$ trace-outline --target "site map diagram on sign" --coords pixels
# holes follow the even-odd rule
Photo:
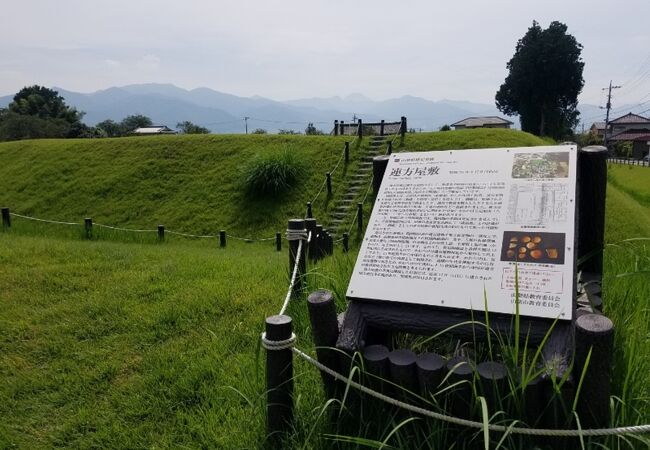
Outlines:
[[[577,150],[575,145],[559,146],[399,153],[391,155],[372,213],[348,289],[348,297],[484,311],[485,293],[489,312],[515,314],[515,266],[517,270],[520,315],[570,320],[573,306],[575,267],[574,244]]]

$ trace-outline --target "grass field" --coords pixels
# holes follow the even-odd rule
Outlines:
[[[15,229],[0,236],[0,448],[260,448],[265,444],[263,355],[258,344],[265,316],[277,313],[288,285],[287,251],[275,252],[271,242],[249,244],[233,241],[220,251],[214,243],[176,239],[161,245],[117,235],[108,240],[83,241],[78,230],[56,231],[56,225],[21,224],[18,218]],[[650,169],[624,166],[610,168],[607,204],[605,267],[605,311],[617,326],[614,391],[615,426],[650,422],[650,310],[650,241],[623,241],[650,236],[650,206],[638,199],[649,190]],[[328,417],[318,375],[312,367],[296,361],[296,428],[286,445],[297,448],[365,448],[383,440],[398,449],[416,433],[432,432],[432,436],[416,436],[423,448],[441,448],[444,438],[434,424],[418,428],[406,427],[389,436],[395,423],[390,421],[350,430]],[[339,298],[340,308],[354,260],[354,252],[326,259],[310,273],[310,286],[332,289]],[[311,349],[309,328],[302,299],[290,305],[301,349]],[[441,143],[435,133],[404,144],[407,149],[437,148]],[[53,213],[60,209],[35,199],[27,211],[35,214],[39,207]],[[46,186],[25,182],[25,190],[46,194]],[[608,448],[630,448],[624,440],[612,439],[606,442]],[[123,219],[122,225],[150,225],[141,218]],[[366,438],[368,442],[343,443],[342,435]],[[648,442],[631,441],[636,448],[647,448]],[[178,222],[198,229],[199,221]],[[482,146],[469,138],[466,147]],[[13,184],[0,177],[4,189]],[[0,155],[6,158],[7,150],[0,145]],[[272,230],[270,221],[260,233]],[[105,220],[122,216],[106,214]],[[239,231],[255,230],[242,226]]]

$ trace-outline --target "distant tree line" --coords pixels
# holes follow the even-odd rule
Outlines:
[[[85,113],[67,105],[57,91],[41,86],[35,85],[21,89],[15,96],[7,108],[0,108],[0,141],[46,138],[88,138],[119,137],[129,135],[136,129],[142,127],[152,126],[152,120],[148,117],[140,114],[130,115],[118,122],[108,119],[99,123],[94,127],[88,126],[81,121]],[[177,124],[179,131],[184,134],[203,134],[211,132],[206,128],[195,124],[189,121],[184,121]]]

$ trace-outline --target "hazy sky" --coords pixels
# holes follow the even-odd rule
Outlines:
[[[377,100],[409,94],[437,101],[442,98],[493,103],[495,92],[507,74],[505,66],[514,51],[516,43],[535,19],[545,28],[552,20],[562,21],[583,46],[585,88],[580,101],[603,105],[602,89],[611,79],[626,86],[616,92],[615,104],[650,102],[650,0],[610,1],[599,0],[415,1],[304,1],[287,0],[281,1],[113,0],[105,3],[94,0],[3,0],[0,21],[0,95],[12,94],[25,85],[40,84],[85,92],[132,83],[163,82],[186,88],[205,87],[244,96],[256,94],[280,100],[320,96],[344,96],[357,91]]]

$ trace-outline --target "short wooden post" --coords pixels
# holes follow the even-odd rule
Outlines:
[[[505,365],[501,363],[492,361],[487,361],[479,363],[476,370],[478,375],[481,389],[486,400],[490,414],[499,411],[507,411],[504,400],[507,384],[507,369]]]
[[[84,225],[85,235],[86,239],[91,239],[92,237],[92,233],[93,223],[92,218],[85,218],[84,221]]]
[[[389,351],[387,347],[383,345],[371,345],[365,347],[362,352],[365,372],[369,375],[367,378],[369,387],[376,391],[385,393],[384,385],[390,373],[389,364]]]
[[[344,135],[345,133],[344,121],[342,119],[340,122],[340,135]]]
[[[349,162],[349,155],[350,151],[349,148],[349,142],[345,142],[344,153],[344,160],[345,164],[348,164]]]
[[[277,232],[275,238],[276,247],[276,251],[281,251],[282,247],[282,236],[280,232]]]
[[[307,218],[313,218],[312,205],[312,203],[311,202],[307,202],[306,207],[307,205],[307,214],[306,212]]]
[[[391,155],[393,150],[392,143],[392,141],[388,141],[387,145],[387,149],[386,153],[387,155]]]
[[[338,120],[335,120],[334,123],[334,136],[338,136],[339,132],[339,124]]]
[[[327,195],[330,196],[332,195],[332,185],[331,174],[332,173],[328,172],[326,174],[326,181]]]
[[[225,230],[220,230],[219,235],[220,244],[220,248],[225,248],[226,246],[226,234]]]
[[[343,249],[344,253],[348,253],[349,249],[349,235],[346,231],[345,233],[343,233],[342,239]]]
[[[450,394],[451,398],[451,411],[454,416],[464,418],[470,418],[473,407],[472,394],[473,368],[469,360],[461,355],[450,359],[447,363],[447,369],[449,372],[448,383],[451,385],[458,383],[453,389]]]
[[[416,369],[416,356],[413,351],[406,349],[397,349],[399,350],[394,350],[389,353],[389,369],[392,382],[400,386],[405,390],[416,395],[418,391],[418,385]],[[407,397],[406,392],[402,392],[400,396],[403,397]]]
[[[161,242],[163,242],[165,238],[165,229],[164,225],[158,225],[157,230],[158,236],[158,240]]]
[[[446,360],[441,356],[435,353],[422,353],[417,356],[416,363],[416,367],[420,392],[423,397],[427,398],[438,391],[440,385],[446,373]]]
[[[309,295],[307,301],[313,339],[316,349],[317,360],[329,368],[340,373],[340,357],[339,353],[336,349],[336,342],[339,334],[336,307],[333,294],[327,290],[317,290]],[[321,371],[325,391],[328,398],[333,398],[337,397],[337,381],[331,376]]]
[[[373,192],[376,196],[378,194],[390,157],[386,155],[381,155],[373,158]]]
[[[317,234],[316,227],[317,223],[316,219],[312,218],[306,218],[305,221],[305,228],[308,234],[308,236],[311,235],[311,238],[309,242],[307,252],[308,258],[312,261],[317,260]]]
[[[289,347],[281,350],[267,349],[266,354],[267,421],[267,433],[275,438],[279,438],[278,434],[288,431],[294,418],[293,401],[293,364],[292,351]],[[265,324],[266,340],[273,342],[286,341],[292,337],[292,319],[284,314],[267,317]]]
[[[316,260],[321,260],[324,255],[324,232],[322,224],[316,224],[315,231],[315,236],[313,236],[315,243],[315,252],[314,252]]]
[[[2,214],[2,221],[3,229],[7,229],[11,227],[11,221],[10,208],[6,207],[1,208]]]
[[[603,260],[606,188],[607,180],[607,149],[602,146],[589,146],[581,149],[578,153],[578,225],[577,260],[586,259],[579,268],[586,272],[602,274]]]
[[[288,223],[289,255],[289,270],[290,275],[293,273],[294,267],[298,258],[298,251],[302,238],[293,237],[291,232],[296,233],[301,232],[306,234],[305,223],[305,219],[290,219]],[[304,276],[306,272],[306,240],[301,248],[295,286],[292,294],[298,294],[302,292],[304,287]]]
[[[577,410],[582,428],[601,428],[609,426],[610,412],[611,376],[612,375],[614,328],[612,321],[605,316],[598,314],[585,314],[577,318],[575,327],[576,347],[574,373],[574,379],[579,380],[584,370],[585,373],[578,399]],[[589,362],[587,366],[587,358],[590,352]]]
[[[402,116],[401,118],[400,133],[402,138],[404,138],[407,131],[407,120],[405,116]]]
[[[357,133],[359,138],[362,138],[363,136],[363,126],[362,119],[358,119],[358,124]]]
[[[363,231],[363,203],[359,202],[358,204],[357,202],[357,227],[358,233],[362,233]]]
[[[380,136],[384,136],[385,122],[386,121],[382,119],[380,123]]]
[[[327,251],[325,252],[329,255],[332,255],[333,253],[333,246],[334,248],[333,242],[333,238],[330,232],[328,230],[326,233],[326,247]]]

